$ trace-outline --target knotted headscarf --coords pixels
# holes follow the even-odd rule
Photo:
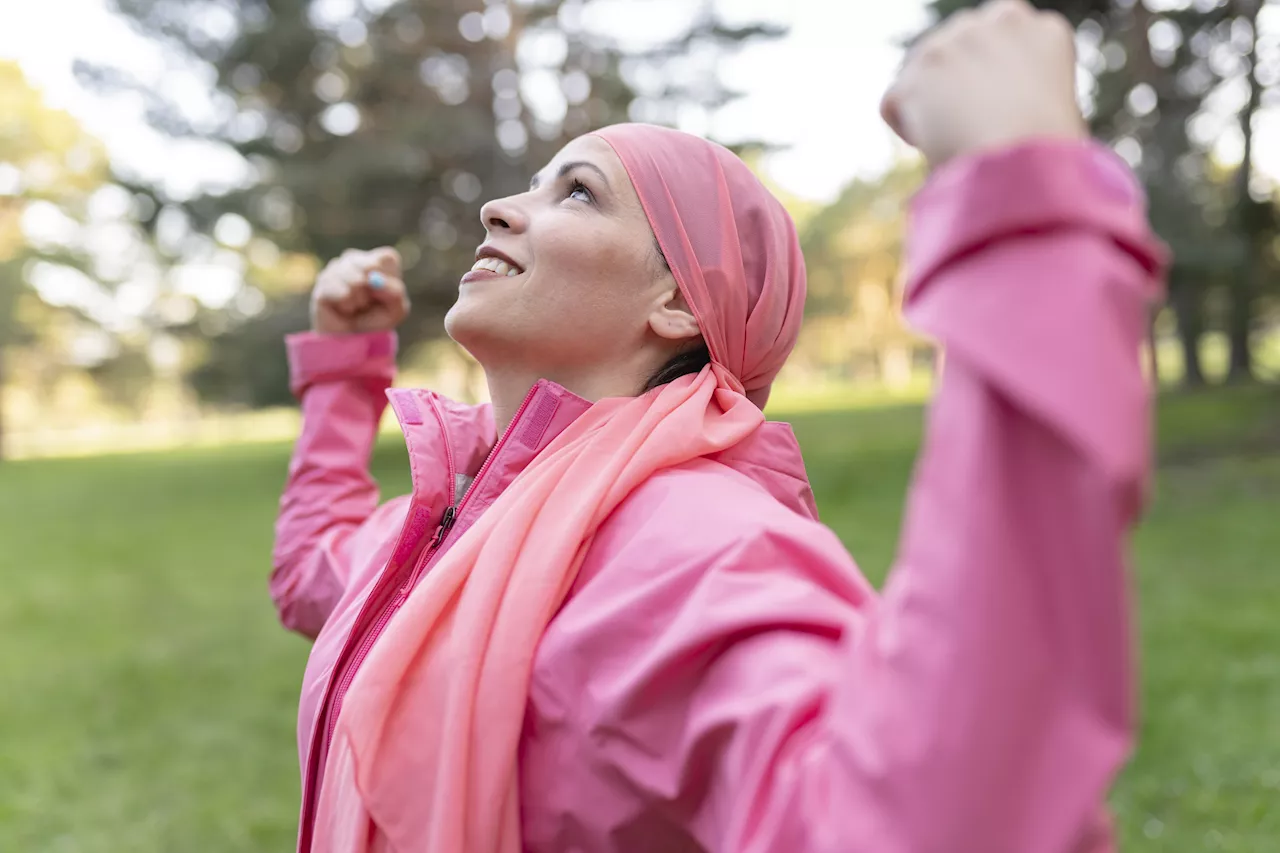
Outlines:
[[[595,404],[544,449],[426,575],[369,653],[343,702],[324,769],[312,849],[318,853],[449,851],[453,853],[520,853],[517,753],[536,645],[571,586],[599,525],[630,492],[657,471],[727,449],[758,429],[771,384],[797,340],[805,295],[805,272],[794,226],[784,209],[737,156],[723,147],[678,131],[626,123],[596,132],[615,150],[628,172],[671,270],[695,316],[712,357],[712,366],[638,397],[605,399]]]

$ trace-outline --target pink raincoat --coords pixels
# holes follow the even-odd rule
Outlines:
[[[1090,146],[1041,144],[957,162],[934,177],[914,204],[910,231],[908,317],[947,347],[948,359],[910,496],[898,563],[882,596],[872,592],[835,536],[818,522],[798,448],[786,425],[768,424],[728,451],[656,474],[629,495],[600,527],[572,588],[536,650],[519,756],[522,839],[529,851],[811,851],[1067,853],[1110,849],[1100,803],[1130,744],[1132,717],[1123,566],[1123,533],[1138,509],[1148,458],[1148,399],[1137,355],[1162,259],[1130,179],[1108,154]],[[304,679],[298,730],[304,785],[301,847],[309,850],[308,825],[338,709],[364,657],[412,588],[418,548],[448,549],[540,451],[589,407],[552,383],[539,383],[500,440],[488,408],[462,406],[425,391],[390,390],[395,342],[389,334],[332,338],[306,334],[289,339],[294,388],[302,400],[305,420],[282,503],[271,589],[286,625],[317,639]],[[414,494],[380,505],[366,463],[386,393],[409,442]],[[455,508],[460,475],[477,477]]]

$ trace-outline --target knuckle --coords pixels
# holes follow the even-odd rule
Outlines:
[[[994,16],[1004,18],[1024,16],[1033,10],[1027,0],[990,0],[984,7]]]
[[[402,261],[400,253],[394,248],[388,246],[382,254],[380,261],[391,270],[398,272],[402,267]]]
[[[973,28],[979,19],[978,13],[972,9],[964,9],[952,14],[941,27],[937,29],[927,41],[925,45],[943,45]]]
[[[1060,39],[1071,40],[1074,44],[1075,32],[1069,20],[1063,15],[1056,11],[1044,11],[1038,13],[1038,18],[1045,29]]]
[[[905,84],[914,78],[916,72],[920,67],[933,65],[938,63],[946,56],[948,43],[950,34],[940,34],[919,43],[910,61],[904,69],[900,79]]]
[[[909,76],[914,69],[920,64],[931,58],[936,58],[945,42],[949,39],[953,27],[957,25],[956,17],[967,14],[969,10],[964,10],[953,15],[917,40],[909,49],[905,60],[899,74],[899,79]]]

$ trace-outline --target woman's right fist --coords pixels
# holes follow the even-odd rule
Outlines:
[[[882,113],[892,128],[909,144],[919,149],[934,168],[953,158],[1041,138],[1086,139],[1089,132],[1076,100],[1074,30],[1061,14],[1037,11],[1027,0],[989,0],[976,9],[956,13],[911,50],[901,72],[882,103]]]
[[[400,255],[393,247],[382,247],[371,251],[347,250],[338,258],[328,263],[319,275],[311,297],[312,331],[325,334],[347,334],[394,330],[409,313],[410,305],[402,279]]]

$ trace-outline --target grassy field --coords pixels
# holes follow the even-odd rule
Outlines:
[[[288,448],[263,445],[194,452],[14,463],[0,467],[0,733],[0,852],[155,853],[288,850],[292,844],[298,794],[293,730],[295,698],[307,645],[278,628],[266,592],[272,521]],[[1145,721],[1140,749],[1113,797],[1126,851],[1280,850],[1280,439],[1280,394],[1272,388],[1169,398],[1162,407],[1162,455],[1159,496],[1137,539]],[[889,564],[912,454],[919,437],[919,409],[903,407],[803,413],[795,418],[824,515],[877,581]],[[407,488],[403,448],[389,441],[379,448],[374,465],[388,495]]]

